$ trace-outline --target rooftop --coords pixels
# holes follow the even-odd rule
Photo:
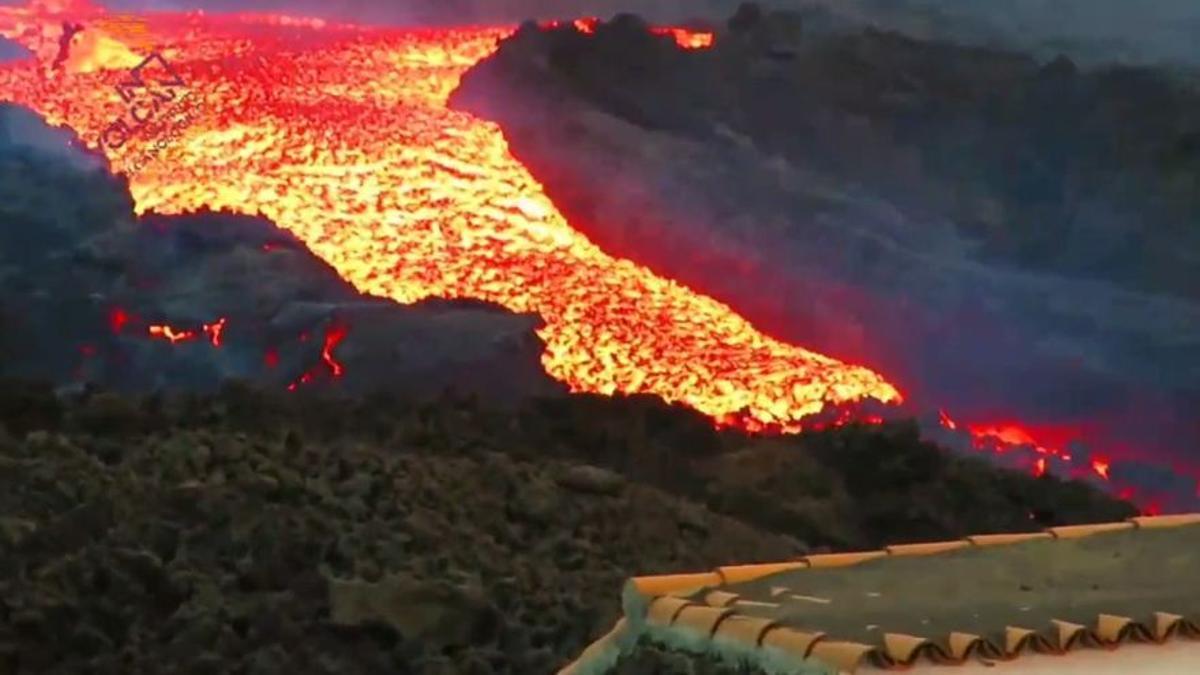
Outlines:
[[[628,581],[624,594],[625,617],[612,632],[594,645],[562,674],[599,672],[642,637],[685,650],[754,664],[767,673],[833,673],[916,667],[921,672],[1045,673],[1086,672],[1148,672],[1157,663],[1167,674],[1200,669],[1200,644],[1185,639],[1200,640],[1200,514],[1133,518],[1123,522],[1054,528],[1030,534],[977,535],[954,541],[894,546],[879,551],[818,555],[773,564],[724,567],[694,574],[640,577]]]

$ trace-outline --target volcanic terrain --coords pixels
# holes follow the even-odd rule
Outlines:
[[[588,31],[526,27],[465,77],[450,104],[499,122],[516,155],[573,223],[606,251],[638,260],[656,272],[730,304],[765,332],[880,371],[905,394],[908,409],[936,427],[969,432],[971,446],[1024,449],[1004,458],[1036,472],[1089,473],[1117,483],[1145,504],[1190,509],[1198,492],[1200,428],[1200,229],[1199,92],[1190,81],[1167,69],[1121,66],[1082,68],[1063,57],[1041,62],[1025,54],[918,40],[874,29],[830,29],[806,13],[757,11],[747,4],[707,50],[679,50],[656,38],[633,16]]]
[[[1133,138],[1174,152],[1171,168],[1134,164],[1127,192],[1105,178],[1120,156],[1077,179],[1168,226],[1137,255],[1115,259],[1102,247],[1060,256],[1055,243],[1088,241],[1086,233],[1039,234],[1062,204],[1029,205],[978,174],[973,193],[956,182],[953,161],[916,173],[887,134],[933,145],[921,114],[974,139],[981,72],[1037,100],[1038,83],[1069,84],[1104,104],[1106,87],[1145,86],[1186,136],[1192,96],[1148,75],[1098,74],[868,31],[809,36],[802,15],[741,13],[721,29],[648,26],[635,17],[490,27],[403,29],[271,15],[151,14],[139,20],[136,41],[88,3],[53,0],[0,10],[0,32],[31,53],[0,68],[0,377],[0,412],[0,673],[545,673],[563,665],[614,621],[623,578],[840,550],[1124,518],[1137,511],[1115,488],[1147,510],[1185,507],[1197,492],[1183,450],[1200,435],[1179,412],[1194,401],[1196,320],[1186,223],[1193,156],[1175,137]],[[731,672],[646,648],[617,665],[618,673]],[[929,439],[1001,450],[1014,471],[934,445]],[[1005,230],[1019,207],[1040,218],[1030,232]],[[1031,143],[1014,103],[1011,146]],[[1000,205],[972,221],[973,209],[947,194]],[[825,105],[811,111],[790,97],[800,88]],[[803,139],[787,133],[801,110],[811,126]]]

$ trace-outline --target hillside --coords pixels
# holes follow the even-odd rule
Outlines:
[[[0,397],[0,672],[41,673],[160,671],[199,673],[476,673],[546,673],[573,657],[616,618],[621,581],[634,574],[695,570],[722,564],[780,559],[830,547],[841,549],[1071,522],[1097,522],[1128,516],[1134,510],[1087,487],[992,469],[979,460],[955,458],[916,440],[911,428],[854,428],[788,439],[757,439],[714,431],[696,415],[647,400],[573,398],[532,404],[515,416],[453,399],[414,406],[390,397],[346,400],[264,393],[233,385],[219,394],[125,398],[96,391],[61,399],[45,387],[8,381]],[[646,651],[620,672],[666,672],[673,657]]]

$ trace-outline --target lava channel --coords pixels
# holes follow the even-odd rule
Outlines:
[[[722,423],[753,429],[799,430],[802,420],[827,408],[866,401],[901,402],[901,392],[878,373],[768,337],[730,308],[628,260],[607,255],[566,221],[528,170],[512,157],[498,125],[446,106],[464,71],[494,51],[512,27],[422,30],[350,26],[264,15],[146,14],[140,36],[161,58],[149,65],[172,74],[143,72],[145,87],[129,87],[130,70],[146,58],[105,30],[104,12],[71,2],[71,20],[83,26],[65,59],[55,43],[64,17],[43,8],[0,8],[0,33],[29,47],[39,58],[0,65],[0,96],[39,111],[50,123],[70,126],[128,176],[137,211],[179,214],[207,207],[266,216],[298,236],[360,291],[409,304],[427,297],[476,298],[543,316],[544,365],[548,373],[581,393],[648,393],[693,407]],[[669,28],[659,34],[692,49],[710,44],[712,37]],[[118,145],[110,129],[118,120],[135,129],[130,108],[145,124]],[[256,68],[217,67],[252,57]],[[48,70],[51,53],[62,63]],[[186,113],[171,109],[186,99]]]

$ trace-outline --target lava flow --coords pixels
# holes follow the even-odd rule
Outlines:
[[[78,132],[91,147],[102,147],[116,170],[128,170],[138,212],[181,213],[205,207],[262,214],[297,235],[361,291],[409,303],[431,296],[478,298],[543,316],[544,367],[574,391],[644,393],[687,404],[723,423],[755,429],[799,430],[801,419],[833,406],[875,399],[889,404],[901,401],[898,390],[878,374],[765,336],[728,307],[629,261],[608,256],[569,225],[528,171],[511,155],[499,126],[446,106],[464,71],[492,53],[512,28],[409,30],[343,26],[259,16],[145,15],[147,41],[155,45],[160,63],[183,87],[169,91],[147,88],[117,87],[130,79],[129,49],[94,25],[105,14],[72,3],[70,20],[84,26],[62,68],[48,73],[43,60],[64,18],[43,9],[0,9],[0,33],[30,46],[43,63],[20,62],[0,67],[0,94]],[[267,67],[254,73],[212,69],[212,63],[254,52]],[[188,98],[188,120],[164,140],[157,126],[173,114],[165,102]],[[688,47],[708,45],[712,36],[665,28],[659,35]],[[105,132],[121,119],[134,129],[119,145]]]

